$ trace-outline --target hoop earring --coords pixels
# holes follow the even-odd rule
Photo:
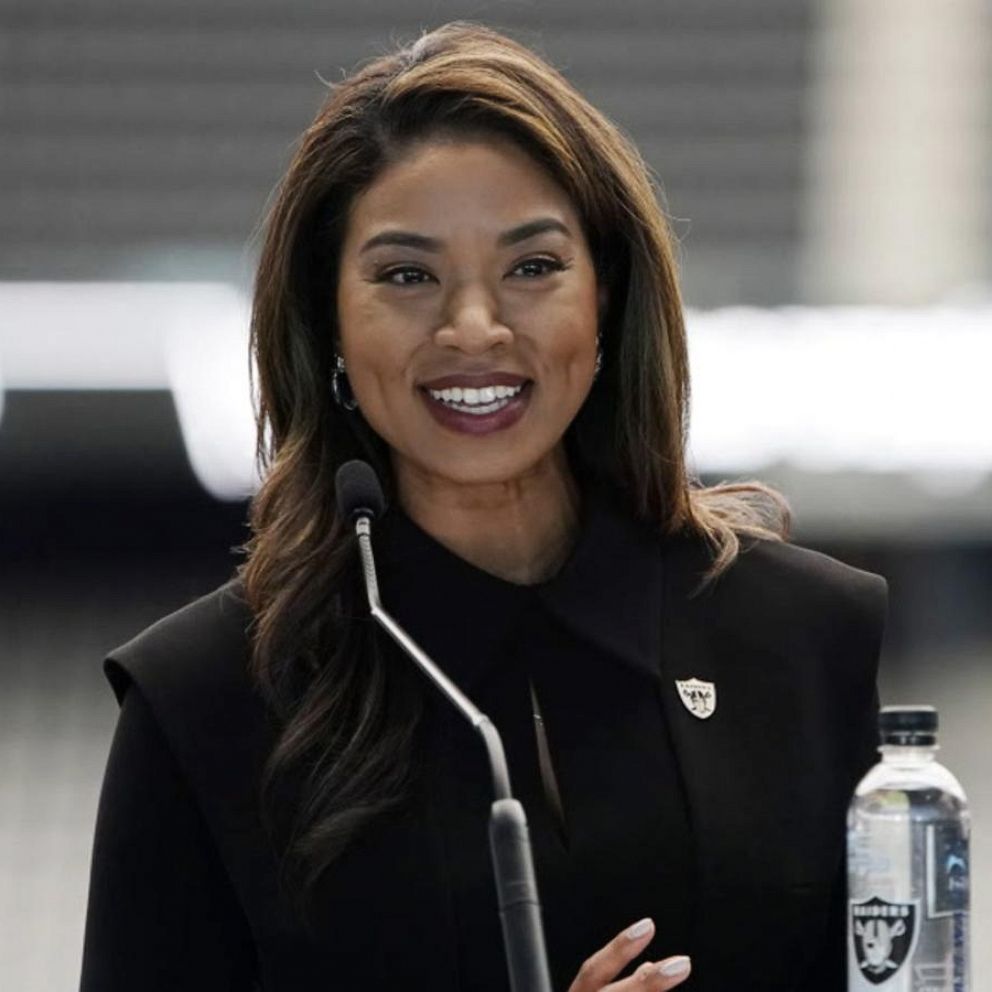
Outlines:
[[[331,379],[331,389],[333,400],[338,406],[347,411],[354,411],[358,405],[347,379],[344,359],[340,354],[336,354]]]

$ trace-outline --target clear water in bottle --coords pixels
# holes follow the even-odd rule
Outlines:
[[[858,785],[848,812],[848,992],[969,992],[969,816],[964,792],[954,776],[935,760],[937,715],[932,707],[884,707],[880,715],[881,760]]]

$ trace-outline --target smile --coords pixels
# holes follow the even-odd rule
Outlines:
[[[444,403],[448,408],[472,415],[483,416],[505,408],[525,387],[521,384],[516,386],[493,385],[476,388],[453,387],[439,390],[427,389],[428,394],[435,400]]]
[[[498,383],[475,386],[446,386],[442,388],[420,387],[419,391],[431,415],[440,426],[457,433],[479,436],[505,430],[518,422],[529,405],[533,384],[530,379],[512,384]]]

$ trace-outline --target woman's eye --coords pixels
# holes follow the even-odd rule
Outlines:
[[[420,285],[434,278],[429,273],[422,269],[414,266],[402,266],[386,270],[377,277],[376,281],[383,282],[398,286],[411,286]],[[562,271],[568,267],[565,263],[555,258],[541,257],[536,257],[519,262],[511,271],[511,273],[523,272],[524,277],[530,279],[543,276],[555,271]]]
[[[528,268],[527,277],[541,276],[553,271],[561,271],[566,268],[565,264],[558,260],[553,258],[540,257],[525,260],[518,264],[512,271],[516,271]]]
[[[409,285],[418,285],[425,281],[426,278],[430,278],[429,274],[420,268],[405,266],[407,267],[398,267],[384,272],[379,276],[377,281],[384,282],[388,282],[394,285],[406,286]]]

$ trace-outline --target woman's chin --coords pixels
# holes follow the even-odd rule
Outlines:
[[[433,485],[448,485],[468,488],[506,485],[525,482],[529,478],[536,480],[545,475],[545,470],[555,473],[558,460],[554,456],[554,446],[544,450],[516,442],[496,447],[488,446],[486,451],[465,451],[463,445],[458,445],[458,450],[443,445],[432,445],[423,458],[412,457],[406,466],[414,475],[430,480]],[[445,447],[450,454],[445,458]]]

